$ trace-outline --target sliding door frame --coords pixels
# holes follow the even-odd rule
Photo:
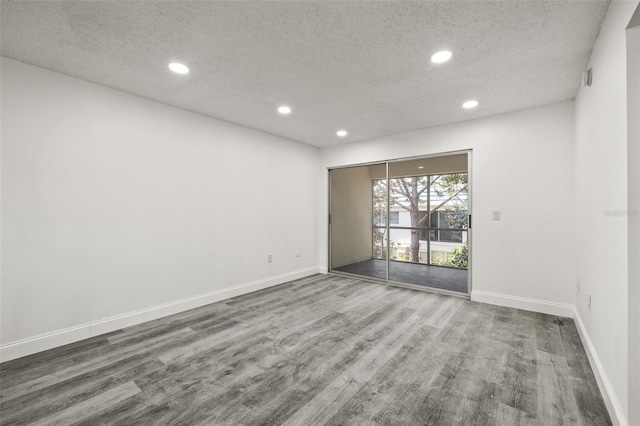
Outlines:
[[[386,161],[385,167],[386,175],[386,183],[387,187],[386,196],[386,228],[385,233],[387,237],[386,252],[386,281],[389,282],[390,280],[390,260],[391,256],[390,245],[391,240],[390,235],[390,224],[391,220],[390,215],[390,175],[390,162]]]
[[[362,278],[368,280],[396,286],[466,298],[470,298],[472,290],[473,246],[472,216],[473,212],[473,182],[472,163],[473,149],[464,149],[466,150],[453,151],[416,156],[406,157],[363,163],[352,164],[327,168],[328,183],[328,223],[327,234],[328,248],[327,269],[329,273],[339,275]],[[332,232],[332,220],[331,215],[332,209],[331,174],[333,170],[380,165],[385,165],[387,187],[389,189],[390,177],[390,164],[398,162],[460,155],[467,154],[467,166],[468,182],[467,187],[468,217],[467,237],[468,251],[468,264],[467,269],[468,273],[467,292],[463,293],[442,289],[399,282],[391,281],[389,275],[390,265],[390,192],[387,188],[386,199],[386,279],[383,279],[333,270],[331,265],[332,261],[332,242],[331,238]],[[429,240],[429,234],[426,239]]]

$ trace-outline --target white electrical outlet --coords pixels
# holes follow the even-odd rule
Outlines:
[[[580,278],[576,278],[576,284],[577,290],[579,293],[581,289],[581,285]]]
[[[268,254],[267,257],[267,263],[272,263],[272,254]]]
[[[501,216],[501,211],[499,210],[492,210],[492,220],[500,220]]]
[[[592,303],[592,299],[590,293],[588,296],[587,302],[587,306],[590,311],[591,309]]]
[[[294,252],[294,256],[297,258],[298,258],[302,255],[301,254],[300,252],[296,252],[295,254]]]

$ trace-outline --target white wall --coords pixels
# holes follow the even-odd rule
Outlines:
[[[572,194],[573,101],[548,106],[361,142],[325,148],[321,150],[322,168],[351,164],[469,149],[473,149],[472,180],[473,190],[472,299],[568,315],[572,313],[574,279],[571,266],[572,238]],[[320,245],[320,265],[326,265],[326,204],[327,185],[319,186],[321,208],[319,237]],[[502,209],[502,221],[491,221],[491,209]]]
[[[156,311],[163,314],[317,272],[317,149],[243,127],[212,119],[46,70],[2,58],[2,270],[1,309],[3,360],[100,332],[155,315],[148,312],[112,322],[102,320],[204,295],[210,296]],[[267,253],[273,254],[273,264],[267,264]]]
[[[575,187],[576,201],[577,274],[581,281],[581,290],[576,296],[577,318],[583,328],[586,339],[593,349],[592,354],[595,369],[605,390],[604,394],[619,423],[625,424],[628,411],[627,387],[629,370],[627,362],[628,342],[627,308],[628,286],[628,217],[627,122],[626,27],[637,5],[638,1],[612,1],[593,50],[589,66],[593,68],[593,86],[580,88],[576,97]],[[590,293],[593,306],[588,310],[587,299]]]

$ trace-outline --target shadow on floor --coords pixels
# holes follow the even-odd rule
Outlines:
[[[405,283],[440,289],[449,290],[466,294],[468,282],[468,270],[430,265],[391,261],[390,264],[389,279],[396,282]],[[386,261],[381,259],[371,259],[335,268],[332,270],[343,272],[382,279],[386,279]]]

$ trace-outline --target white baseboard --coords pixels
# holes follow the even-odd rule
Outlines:
[[[582,321],[578,311],[574,307],[574,321],[597,382],[605,403],[613,424],[617,426],[627,426],[626,417],[619,400],[606,374],[591,340]]]
[[[573,318],[574,306],[572,305],[527,298],[496,293],[472,290],[471,295],[472,301],[519,309],[564,317]]]
[[[185,299],[128,313],[65,329],[56,331],[6,344],[0,346],[0,361],[4,362],[75,342],[88,338],[170,315],[273,286],[309,276],[323,271],[322,267],[313,267],[242,284],[232,287]]]

